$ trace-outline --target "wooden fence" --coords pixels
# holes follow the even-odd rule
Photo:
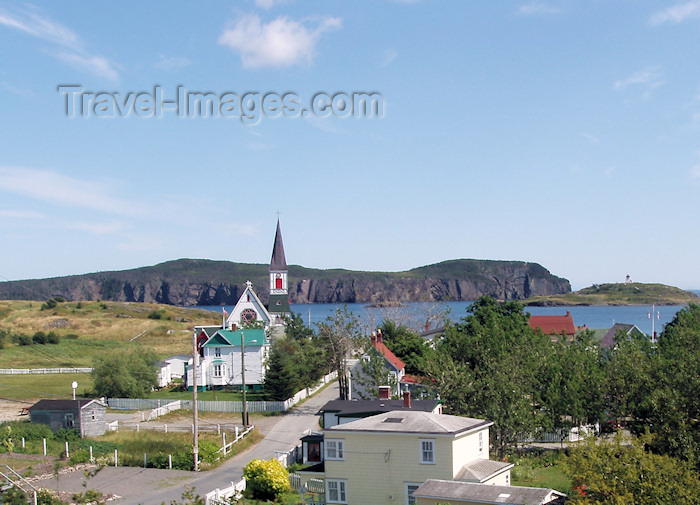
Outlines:
[[[24,369],[0,369],[0,375],[14,375],[37,374],[67,374],[88,373],[92,372],[93,368],[80,368],[73,367],[69,368],[46,368]]]

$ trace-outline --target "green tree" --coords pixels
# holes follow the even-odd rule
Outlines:
[[[591,437],[585,443],[571,449],[568,457],[564,459],[564,470],[572,477],[574,494],[571,498],[573,504],[628,505],[657,505],[674,504],[695,505],[700,504],[700,475],[692,469],[688,463],[672,457],[653,454],[644,447],[651,442],[652,437],[648,434],[633,439],[631,444],[623,440],[622,434],[618,433],[613,441],[597,441]]]
[[[335,314],[328,316],[325,321],[317,323],[318,333],[327,352],[328,359],[331,369],[337,371],[340,393],[340,398],[344,400],[349,398],[349,384],[347,360],[353,350],[362,348],[362,337],[358,318],[344,306],[343,308],[337,308]]]
[[[423,338],[406,326],[395,322],[386,318],[380,327],[385,345],[398,357],[406,364],[406,374],[421,375],[421,364],[425,356],[428,345]]]
[[[398,383],[396,376],[390,373],[384,358],[373,346],[368,345],[360,361],[360,365],[357,369],[353,368],[353,380],[356,385],[354,390],[361,399],[376,399],[379,395],[379,386],[389,386],[391,391],[395,390]]]
[[[268,359],[269,363],[268,369],[265,375],[264,384],[266,396],[272,400],[283,401],[293,396],[299,389],[299,381],[294,369],[296,346],[290,341],[286,339],[273,341]]]
[[[108,397],[122,397],[133,398],[147,396],[157,385],[157,370],[156,366],[157,358],[153,352],[138,348],[126,353],[115,353],[99,357],[95,360],[91,374],[94,381],[94,388],[97,395]]]
[[[255,459],[251,461],[245,466],[243,475],[246,480],[246,493],[255,499],[264,500],[274,500],[282,494],[290,489],[288,470],[275,458],[266,461]]]
[[[519,302],[498,303],[489,297],[481,297],[468,309],[469,315],[457,323],[446,327],[445,334],[425,361],[426,382],[438,391],[449,413],[483,418],[494,421],[495,436],[492,441],[500,457],[504,456],[508,448],[516,444],[519,435],[529,433],[542,424],[539,413],[541,389],[538,373],[548,354],[549,337],[534,332],[528,325],[528,318]]]

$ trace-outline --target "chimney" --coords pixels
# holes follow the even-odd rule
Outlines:
[[[379,399],[381,400],[386,399],[390,399],[390,394],[391,390],[390,386],[379,386]]]
[[[411,395],[410,391],[405,391],[403,394],[403,407],[409,409],[411,408]]]
[[[569,311],[566,312],[566,317],[571,317],[571,312]]]
[[[377,329],[377,333],[376,337],[377,343],[383,343],[382,334],[381,329]]]
[[[374,332],[372,332],[371,337],[371,342],[374,346],[375,345],[377,340],[376,333]]]

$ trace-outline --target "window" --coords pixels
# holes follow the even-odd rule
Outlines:
[[[413,492],[420,487],[420,484],[416,483],[406,483],[406,505],[415,505],[417,499],[413,496]]]
[[[510,486],[510,473],[508,472],[507,476],[506,474],[505,482],[507,486]]]
[[[483,452],[483,431],[481,432],[479,432],[479,438],[478,443],[479,441],[479,451],[482,452]]]
[[[344,440],[325,440],[325,450],[326,454],[325,458],[328,460],[344,460]]]
[[[214,351],[215,351],[215,356],[216,358],[220,358],[221,356],[221,349],[220,347],[216,347]]]
[[[420,439],[420,464],[435,464],[434,445],[435,441],[431,439]]]
[[[222,378],[225,374],[225,365],[221,364],[217,364],[213,365],[213,376],[217,378]]]
[[[327,503],[347,503],[346,484],[346,480],[328,479],[326,481],[326,499]]]
[[[64,416],[64,427],[69,428],[75,427],[74,426],[74,414],[72,413],[66,413]]]

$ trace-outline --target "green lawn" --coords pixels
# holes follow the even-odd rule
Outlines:
[[[512,485],[545,488],[550,488],[568,494],[571,492],[571,479],[564,473],[561,461],[561,454],[557,451],[546,451],[539,454],[517,454],[513,455],[508,459],[516,465],[511,471]]]
[[[80,339],[70,339],[64,338],[57,344],[47,344],[41,345],[37,344],[24,346],[8,345],[0,351],[0,368],[48,368],[71,367],[92,367],[96,356],[114,352],[128,347],[128,343],[114,340]]]
[[[91,390],[93,386],[93,381],[89,374],[28,374],[24,375],[0,375],[0,398],[7,399],[32,402],[44,398],[72,398],[72,392],[71,385],[73,381],[78,382],[77,395],[82,397],[84,391]]]

